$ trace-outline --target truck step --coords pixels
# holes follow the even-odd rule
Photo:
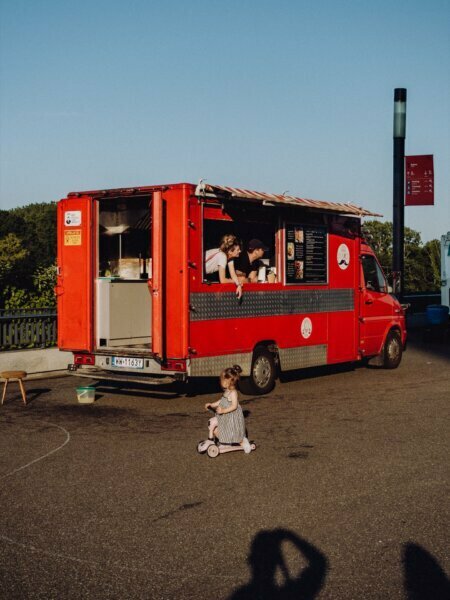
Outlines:
[[[157,377],[145,375],[138,375],[127,373],[119,373],[107,371],[99,369],[89,369],[85,368],[75,371],[69,371],[70,374],[79,377],[110,381],[140,383],[151,385],[166,385],[174,382],[174,378],[169,376]]]

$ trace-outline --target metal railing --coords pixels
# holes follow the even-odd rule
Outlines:
[[[416,292],[414,293],[404,293],[403,297],[403,301],[410,304],[410,308],[408,310],[409,313],[425,313],[426,307],[431,304],[441,304],[441,292]]]
[[[57,341],[57,333],[56,308],[38,308],[36,309],[28,309],[10,310],[4,309],[0,310],[0,351],[30,348],[43,348],[55,346]]]

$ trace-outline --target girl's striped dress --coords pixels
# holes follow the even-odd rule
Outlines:
[[[220,443],[238,443],[242,442],[245,435],[245,422],[243,412],[239,402],[236,410],[225,414],[217,414],[218,426],[218,435]],[[220,400],[219,406],[224,409],[229,408],[230,404],[229,396],[230,394],[230,390],[226,390]]]

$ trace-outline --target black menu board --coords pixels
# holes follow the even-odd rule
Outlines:
[[[286,283],[290,284],[315,283],[327,283],[327,231],[325,227],[294,224],[286,224],[286,244],[285,263]]]

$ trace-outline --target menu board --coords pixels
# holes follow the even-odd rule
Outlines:
[[[294,224],[286,224],[286,244],[285,263],[286,283],[290,284],[315,283],[327,283],[327,231],[325,227]]]

